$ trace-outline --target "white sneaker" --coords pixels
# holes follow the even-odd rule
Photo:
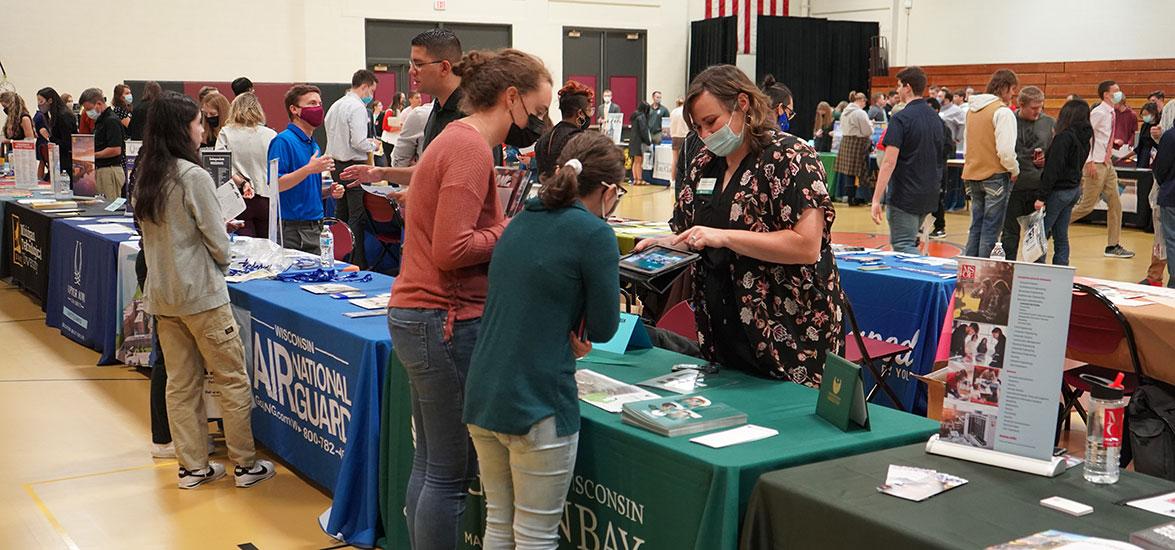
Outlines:
[[[237,466],[234,471],[235,483],[236,487],[241,488],[246,488],[276,476],[276,470],[274,464],[270,461],[261,459],[257,459],[251,469],[247,469]]]
[[[219,463],[210,461],[205,469],[200,471],[190,471],[182,467],[179,468],[179,476],[178,487],[181,489],[193,489],[201,485],[220,479],[226,475],[226,471],[223,465]]]
[[[151,452],[151,457],[161,459],[176,458],[176,453],[173,441],[166,444],[160,444],[152,443]]]

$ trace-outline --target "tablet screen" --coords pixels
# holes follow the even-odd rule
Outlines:
[[[648,274],[656,274],[671,269],[689,262],[697,258],[696,254],[676,250],[659,246],[654,246],[644,251],[623,257],[620,262],[621,267]]]

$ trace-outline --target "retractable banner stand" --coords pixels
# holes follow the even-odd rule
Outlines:
[[[269,219],[268,236],[269,240],[282,246],[280,211],[280,196],[278,159],[273,159],[269,161],[268,170],[269,189],[273,190],[269,202]]]
[[[94,136],[90,134],[72,134],[73,189],[74,194],[80,196],[91,197],[96,194],[96,186],[94,146]]]
[[[36,140],[31,139],[12,141],[11,163],[14,170],[15,184],[18,189],[33,189],[37,184]]]
[[[929,452],[1050,476],[1061,473],[1065,462],[1052,456],[1056,423],[1057,393],[1061,383],[1075,269],[1069,267],[960,257],[955,295],[941,430],[926,446]]]

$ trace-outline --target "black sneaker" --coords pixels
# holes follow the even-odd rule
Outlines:
[[[1131,258],[1135,256],[1135,253],[1123,247],[1120,245],[1107,246],[1104,252],[1104,256],[1118,258]]]
[[[946,238],[946,234],[945,230],[939,229],[934,229],[929,235],[930,238],[936,240],[941,240]]]
[[[181,489],[193,489],[199,486],[216,480],[225,476],[226,472],[224,466],[216,462],[209,462],[205,469],[197,471],[191,471],[181,467],[179,469],[179,476],[178,487]]]
[[[246,488],[276,476],[276,470],[273,463],[267,460],[258,459],[251,468],[247,469],[239,466],[235,467],[234,474],[236,487],[241,488]]]

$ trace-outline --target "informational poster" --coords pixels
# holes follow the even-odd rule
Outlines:
[[[140,250],[139,241],[127,241],[119,244],[118,269],[118,301],[121,320],[116,338],[117,345],[116,358],[127,366],[150,367],[150,357],[152,348],[153,326],[151,316],[144,311],[142,290],[138,285],[135,269],[135,262]]]
[[[217,150],[205,148],[201,150],[201,156],[202,164],[205,169],[213,178],[216,188],[231,180],[232,172],[232,152],[225,150]]]
[[[1137,213],[1139,204],[1138,187],[1138,181],[1134,179],[1119,177],[1118,183],[1119,199],[1124,213]],[[1100,198],[1093,209],[1104,211],[1108,210],[1108,205],[1104,198]],[[1143,198],[1144,202],[1147,199]]]
[[[11,163],[13,167],[16,187],[22,189],[33,189],[37,184],[36,140],[31,139],[12,141]]]
[[[621,143],[623,128],[623,113],[608,113],[606,117],[601,129],[602,133],[611,138],[613,142],[617,144]]]
[[[48,166],[50,181],[55,181],[59,177],[62,170],[60,158],[60,146],[51,142],[47,144]]]
[[[94,136],[90,134],[73,134],[72,138],[72,150],[74,190],[74,194],[80,196],[91,197],[96,195],[96,186],[94,146]]]
[[[1070,267],[959,257],[958,272],[940,440],[1042,460],[1051,460],[1056,423],[1057,397],[1061,382],[1068,327],[1074,271]]]
[[[654,150],[653,172],[652,177],[656,180],[663,180],[668,181],[672,179],[672,162],[673,154],[672,145],[668,144],[658,144]]]
[[[127,214],[133,214],[133,209],[132,202],[129,198],[133,196],[133,191],[135,182],[134,177],[134,171],[137,159],[142,142],[138,141],[126,141],[126,147],[124,148],[123,165],[126,176],[126,187],[128,200],[125,203],[125,210]]]

